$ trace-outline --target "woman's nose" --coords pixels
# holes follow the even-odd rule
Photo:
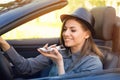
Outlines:
[[[69,29],[68,31],[67,29],[64,33],[65,36],[69,35],[70,33]]]

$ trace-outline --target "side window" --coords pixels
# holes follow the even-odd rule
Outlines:
[[[53,38],[58,37],[60,36],[61,26],[61,22],[59,18],[59,16],[56,16],[55,11],[50,13],[49,13],[45,15],[39,17],[35,19],[20,26],[19,26],[16,28],[10,31],[3,35],[2,36],[7,39],[26,39],[41,38]]]

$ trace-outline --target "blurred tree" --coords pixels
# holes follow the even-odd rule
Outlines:
[[[68,0],[68,5],[67,6],[62,9],[64,10],[61,10],[60,14],[63,13],[71,13],[79,7],[92,8],[98,6],[105,6],[106,0]]]
[[[106,0],[89,0],[89,2],[90,2],[92,6],[96,7],[97,6],[105,6],[106,4]]]

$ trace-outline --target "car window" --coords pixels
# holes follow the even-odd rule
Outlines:
[[[30,0],[31,2],[32,3],[28,2],[25,2],[26,5],[18,8],[16,6],[16,9],[11,9],[7,11],[7,8],[4,12],[4,10],[1,10],[2,13],[1,13],[0,17],[4,17],[3,18],[0,22],[1,23],[0,28],[1,30],[0,35],[1,33],[4,38],[5,36],[5,39],[18,39],[39,38],[39,37],[41,38],[58,37],[60,33],[60,29],[59,25],[61,24],[61,21],[58,21],[56,17],[56,11],[54,12],[50,12],[58,9],[59,9],[63,7],[67,4],[66,0],[62,1],[63,0],[46,0],[42,1],[38,0]],[[44,14],[44,16],[40,16],[42,15]],[[10,3],[5,3],[7,4],[11,3],[9,2]],[[26,4],[29,3],[31,4]],[[21,0],[23,1],[25,0]],[[58,15],[57,17],[59,17]],[[48,18],[49,16],[49,20]],[[54,32],[54,36],[53,34]],[[49,14],[46,14],[47,13]],[[33,19],[35,20],[32,20]],[[31,20],[33,21],[30,21]],[[31,22],[28,22],[29,21]],[[24,23],[26,24],[23,24]],[[22,24],[24,25],[21,25]]]
[[[39,17],[18,27],[8,32],[3,35],[2,36],[6,39],[26,39],[33,38],[31,39],[36,38],[49,38],[58,37],[60,36],[61,26],[62,24],[60,20],[60,15],[64,13],[69,13],[69,14],[73,12],[73,11],[79,7],[81,7],[81,6],[86,8],[90,10],[91,8],[99,6],[112,6],[116,9],[117,15],[119,15],[120,17],[120,9],[119,4],[120,6],[120,1],[116,0],[117,1],[113,1],[105,0],[107,1],[97,0],[76,0],[78,1],[74,0],[68,0],[68,5],[63,8],[49,13],[45,15]],[[17,1],[23,1],[23,4],[26,4],[31,2],[35,0],[13,0],[10,2],[14,2],[15,3]],[[4,9],[2,9],[1,4],[0,5],[0,9],[2,10],[9,10],[9,8],[7,9],[4,7]],[[22,5],[17,5],[17,7],[20,6],[24,6]],[[26,2],[27,1],[29,2]]]
[[[51,12],[45,15],[41,16],[37,18],[22,25],[21,25],[18,27],[2,35],[4,37],[7,39],[26,39],[41,38],[55,38],[60,36],[61,26],[62,25],[59,17],[61,16],[56,16],[56,11],[52,11],[54,12]],[[48,18],[49,16],[49,20]]]

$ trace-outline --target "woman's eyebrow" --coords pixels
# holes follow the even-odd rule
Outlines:
[[[73,25],[67,27],[67,26],[65,24],[64,28],[68,28],[68,27],[71,28],[75,28],[75,26]]]

